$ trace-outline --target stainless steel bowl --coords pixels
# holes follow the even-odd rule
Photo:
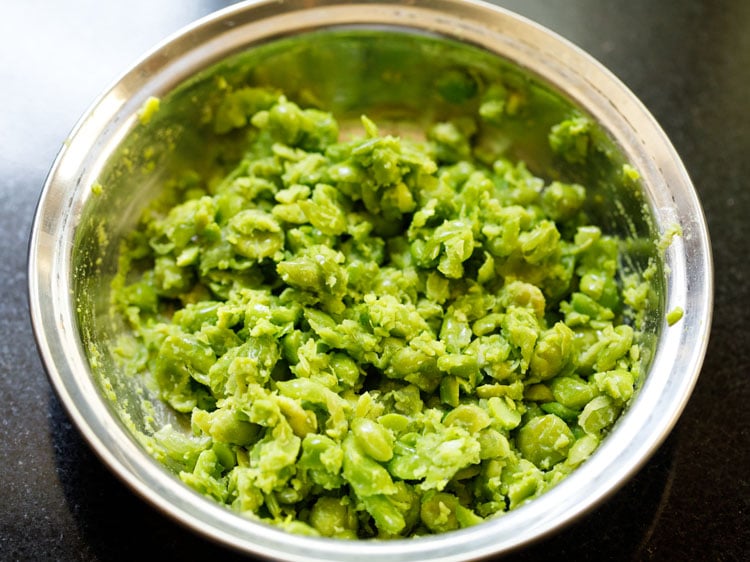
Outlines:
[[[193,530],[243,552],[284,560],[459,560],[506,552],[554,531],[595,506],[631,477],[665,439],[684,407],[698,377],[708,338],[712,309],[712,267],[708,233],[699,201],[675,150],[647,110],[613,75],[579,49],[534,23],[488,4],[450,0],[425,0],[352,3],[333,0],[284,0],[240,3],[197,22],[153,49],[97,100],[74,129],[51,170],[39,202],[29,250],[30,307],[38,345],[54,389],[82,434],[111,470],[149,502]],[[116,265],[117,242],[165,176],[186,152],[199,160],[205,143],[194,101],[211,90],[215,75],[276,85],[299,96],[309,96],[347,117],[367,111],[384,119],[427,118],[449,114],[456,108],[434,94],[436,77],[448,72],[489,79],[501,72],[545,104],[540,121],[516,133],[508,151],[529,161],[539,174],[548,170],[552,160],[542,135],[553,121],[575,108],[598,124],[598,147],[608,157],[590,181],[599,186],[600,220],[610,231],[626,234],[633,242],[626,256],[632,269],[640,270],[649,256],[657,261],[659,273],[654,282],[661,298],[649,315],[650,370],[634,400],[595,454],[563,482],[538,499],[499,518],[465,530],[413,540],[354,542],[296,536],[243,518],[193,492],[149,456],[136,437],[147,415],[134,397],[149,390],[116,371],[109,343],[120,328],[108,313],[109,283]],[[638,185],[610,190],[623,163],[630,163],[642,176]],[[163,100],[154,124],[139,125],[138,111],[151,95]],[[684,231],[663,253],[656,240],[675,223]],[[665,312],[679,306],[685,310],[684,318],[672,328],[665,324]],[[98,181],[108,187],[101,195],[91,189]],[[154,415],[170,417],[165,407]]]

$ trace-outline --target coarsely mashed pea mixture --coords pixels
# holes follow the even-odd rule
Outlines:
[[[248,88],[236,91],[214,122],[219,133],[251,123],[246,156],[228,176],[215,183],[188,174],[145,212],[137,228],[123,243],[113,303],[132,329],[136,341],[119,349],[123,363],[152,380],[160,397],[189,421],[190,432],[170,425],[159,429],[148,444],[153,455],[176,472],[187,485],[246,516],[277,524],[295,532],[346,538],[395,538],[443,532],[466,527],[514,508],[544,493],[582,463],[596,448],[634,392],[642,368],[632,320],[645,303],[644,288],[618,270],[618,240],[603,234],[585,215],[586,187],[534,177],[522,162],[478,160],[471,143],[473,124],[466,120],[433,124],[420,141],[381,134],[374,122],[363,116],[363,135],[341,141],[335,117],[318,109],[303,109],[271,90]],[[586,120],[576,117],[551,129],[550,145],[569,160],[586,156]],[[482,105],[476,119],[492,118],[493,104]]]

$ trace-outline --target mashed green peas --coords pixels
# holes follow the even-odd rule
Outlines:
[[[151,378],[160,397],[189,422],[190,433],[164,426],[149,441],[150,450],[189,486],[240,513],[299,532],[344,538],[403,537],[444,532],[469,526],[523,504],[554,486],[592,453],[630,399],[640,374],[639,349],[623,314],[627,304],[618,269],[618,242],[587,221],[585,186],[535,178],[523,163],[500,158],[488,165],[474,158],[471,123],[436,123],[420,142],[381,134],[374,123],[363,117],[363,136],[342,142],[332,114],[300,107],[272,91],[248,88],[230,94],[215,116],[215,131],[226,133],[250,123],[245,159],[220,182],[187,177],[145,212],[139,226],[124,242],[114,291],[116,307],[132,328],[137,344],[125,357],[134,369]],[[557,125],[550,133],[551,146],[573,162],[585,157],[587,123],[580,118]],[[493,117],[492,107],[481,107],[476,119]]]

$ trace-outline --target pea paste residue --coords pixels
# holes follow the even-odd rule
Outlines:
[[[335,117],[318,109],[304,109],[269,90],[245,88],[216,115],[216,129],[228,131],[250,119],[246,156],[228,176],[213,182],[187,174],[146,210],[137,228],[123,243],[113,303],[132,329],[133,341],[118,350],[130,369],[148,377],[160,397],[185,418],[189,431],[166,425],[148,437],[150,451],[192,488],[243,514],[301,533],[347,538],[393,538],[438,533],[466,527],[520,506],[550,489],[591,455],[634,393],[642,369],[632,321],[646,301],[643,288],[618,269],[618,242],[587,220],[585,186],[536,178],[523,163],[500,158],[489,165],[473,157],[470,121],[438,123],[427,129],[423,142],[385,135],[365,116],[361,137],[341,141]],[[568,160],[579,161],[587,151],[585,119],[575,118],[552,129],[549,141]]]

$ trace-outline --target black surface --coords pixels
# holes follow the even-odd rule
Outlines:
[[[750,352],[750,258],[750,1],[684,1],[519,0],[497,2],[528,16],[573,41],[603,63],[639,96],[664,128],[685,163],[703,203],[713,243],[716,272],[714,326],[703,371],[688,406],[667,441],[640,472],[596,511],[558,534],[511,556],[512,560],[750,560],[750,488]],[[26,250],[33,213],[46,174],[65,136],[97,95],[152,45],[192,20],[231,3],[206,0],[30,0],[0,4],[0,223],[3,228],[0,263],[0,405],[4,410],[0,424],[0,560],[133,560],[149,553],[166,559],[236,559],[234,555],[179,527],[138,498],[101,464],[70,422],[49,385],[38,357],[28,317],[26,290]]]

